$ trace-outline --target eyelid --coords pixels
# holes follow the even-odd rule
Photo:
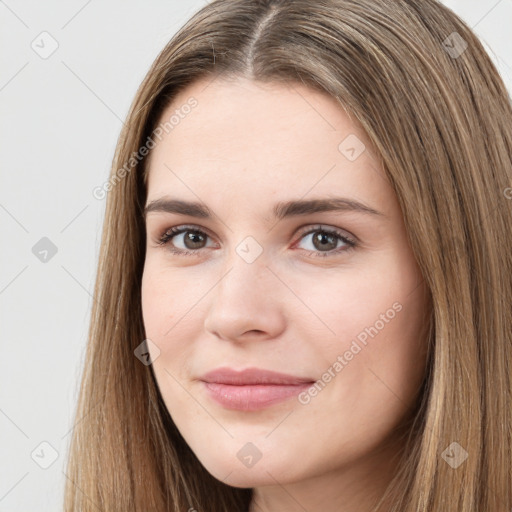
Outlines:
[[[301,226],[295,231],[297,239],[291,247],[295,247],[302,239],[306,235],[319,231],[330,233],[338,237],[348,246],[344,249],[337,248],[329,251],[312,251],[305,249],[298,249],[300,250],[318,255],[333,256],[354,248],[360,244],[359,239],[344,229],[324,224],[310,224],[312,223]],[[215,238],[207,228],[192,224],[181,224],[166,228],[161,234],[157,236],[157,244],[165,247],[178,235],[188,231],[204,233],[210,240]],[[173,247],[170,251],[179,255],[199,255],[206,247],[195,249],[181,249]],[[165,242],[161,241],[169,234],[169,239]]]
[[[296,236],[302,236],[313,232],[322,230],[327,232],[331,232],[341,237],[345,238],[355,244],[359,242],[358,238],[353,235],[349,232],[343,229],[334,226],[330,226],[326,224],[307,224],[304,229],[300,228]]]
[[[160,245],[166,246],[169,242],[177,236],[186,232],[198,232],[207,235],[207,237],[213,240],[215,238],[208,229],[201,227],[197,225],[187,224],[181,224],[169,227],[168,227],[162,231],[157,234],[156,243]],[[202,249],[189,250],[191,252],[198,253],[206,248],[200,248]],[[176,249],[176,252],[180,252],[184,253],[188,250],[185,249]],[[169,240],[166,242],[161,241],[169,234]]]
[[[327,231],[333,231],[342,233],[344,237],[358,244],[359,239],[354,235],[344,229],[320,223],[314,224],[308,223],[310,224],[305,224],[295,230],[297,236],[311,233],[312,231],[325,229]],[[165,228],[160,234],[159,238],[165,234],[171,231],[171,229],[197,231],[203,232],[211,238],[215,238],[209,229],[198,225],[190,224],[182,224]]]

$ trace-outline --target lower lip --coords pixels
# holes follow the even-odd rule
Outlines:
[[[262,409],[295,396],[308,389],[314,382],[297,385],[231,385],[216,383],[203,382],[210,396],[215,400],[226,408],[245,411],[253,411]]]

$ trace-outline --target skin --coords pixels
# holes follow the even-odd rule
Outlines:
[[[368,512],[390,481],[402,443],[395,434],[413,406],[425,374],[426,348],[422,331],[429,306],[424,282],[408,242],[401,210],[368,137],[332,97],[300,85],[266,84],[239,78],[195,82],[178,95],[160,118],[166,120],[193,96],[199,103],[151,149],[146,205],[164,196],[204,203],[215,213],[210,220],[154,210],[146,215],[147,247],[141,291],[144,323],[159,389],[173,420],[198,459],[214,477],[232,486],[255,488],[251,511]],[[350,361],[305,405],[294,397],[259,411],[246,412],[227,409],[210,398],[198,378],[206,372],[225,365],[238,369],[257,367],[318,380],[348,350],[358,334],[376,323],[395,303],[401,307]],[[370,215],[359,212],[321,212],[275,220],[271,210],[276,202],[294,199],[316,199],[342,195],[370,206],[383,215]],[[206,233],[194,246],[188,243],[178,234],[166,245],[157,244],[160,237],[169,227],[192,225]],[[346,243],[336,238],[326,247],[312,243],[319,226],[358,238],[359,245],[345,252]],[[264,251],[250,264],[235,249],[248,235],[254,238]],[[337,147],[351,133],[366,147],[353,162]],[[236,453],[250,441],[262,455],[252,467],[244,466]],[[172,245],[179,249],[197,251],[193,256],[176,255],[169,250]]]

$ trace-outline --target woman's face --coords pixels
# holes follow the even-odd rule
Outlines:
[[[291,86],[219,79],[197,82],[182,91],[164,113],[151,155],[146,208],[147,248],[142,285],[143,318],[156,380],[171,417],[194,453],[212,475],[232,486],[251,487],[299,482],[350,469],[386,465],[390,455],[383,448],[411,408],[425,373],[425,344],[421,332],[428,306],[424,283],[407,240],[400,206],[368,139],[333,98],[300,85]],[[243,384],[207,384],[202,380],[207,373],[219,368],[268,370],[299,378],[286,385],[254,380],[249,374]],[[182,233],[169,233],[170,228],[184,229]],[[158,243],[167,232],[167,244]]]

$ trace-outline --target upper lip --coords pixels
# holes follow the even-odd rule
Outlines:
[[[249,368],[239,371],[226,367],[222,367],[209,372],[202,376],[200,380],[207,382],[234,385],[248,385],[252,384],[295,385],[314,382],[314,379],[300,377],[258,368]]]

